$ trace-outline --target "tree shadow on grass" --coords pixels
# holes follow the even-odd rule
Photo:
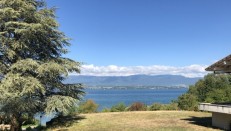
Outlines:
[[[62,127],[61,128],[65,127],[69,127],[73,125],[74,123],[78,123],[80,121],[87,118],[83,117],[85,116],[74,115],[70,115],[68,116],[59,116],[55,118],[54,118],[50,121],[46,123],[46,127],[49,128],[58,128]]]
[[[206,128],[220,129],[213,126],[212,125],[212,117],[200,117],[190,116],[190,118],[183,119],[181,120],[189,121],[189,123],[201,126],[208,127]]]

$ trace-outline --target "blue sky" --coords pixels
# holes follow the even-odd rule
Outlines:
[[[84,73],[98,70],[98,74],[104,70],[108,70],[108,72],[116,72],[119,70],[123,70],[120,74],[126,74],[124,68],[145,67],[151,68],[155,66],[159,66],[151,74],[157,74],[158,68],[162,67],[169,68],[169,70],[163,70],[162,74],[167,74],[171,68],[183,69],[197,66],[198,73],[202,73],[198,77],[206,73],[201,71],[207,66],[229,54],[230,54],[231,36],[231,1],[227,0],[67,0],[46,0],[49,7],[57,6],[57,19],[60,24],[60,28],[68,37],[72,38],[72,44],[69,48],[70,52],[66,57],[85,63]]]

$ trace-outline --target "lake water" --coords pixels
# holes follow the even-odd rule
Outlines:
[[[169,103],[173,100],[176,100],[177,98],[188,90],[187,88],[177,88],[175,89],[85,89],[86,95],[85,94],[84,100],[88,99],[92,99],[93,100],[98,104],[99,104],[99,110],[101,110],[104,108],[109,108],[114,105],[122,102],[123,103],[127,105],[127,106],[135,102],[140,102],[150,105],[154,103],[160,103],[165,104]]]
[[[169,103],[173,100],[176,100],[179,96],[188,91],[188,89],[186,88],[176,88],[172,89],[85,89],[86,95],[85,95],[83,100],[91,99],[95,101],[99,105],[99,109],[98,110],[100,111],[105,108],[109,108],[116,104],[121,103],[121,102],[127,105],[128,106],[133,103],[136,102],[141,102],[150,105],[153,103],[160,103],[165,104]],[[42,125],[46,125],[46,122],[51,120],[52,117],[53,119],[53,115],[49,116],[43,116],[42,119]],[[39,115],[35,117],[39,120]]]

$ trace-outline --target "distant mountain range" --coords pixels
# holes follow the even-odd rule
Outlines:
[[[183,76],[177,75],[142,75],[122,76],[88,76],[78,75],[80,76],[75,75],[71,75],[63,82],[72,84],[75,83],[82,83],[87,86],[186,86],[195,84],[199,79],[202,79],[200,77],[196,78],[188,78]]]

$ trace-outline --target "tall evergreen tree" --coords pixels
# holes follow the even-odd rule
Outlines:
[[[33,116],[36,112],[48,113],[55,112],[62,113],[66,113],[71,106],[73,106],[83,93],[81,85],[77,85],[63,84],[62,82],[68,74],[70,72],[79,72],[80,63],[67,58],[62,57],[62,55],[67,53],[66,47],[70,45],[68,39],[63,32],[59,31],[59,26],[55,18],[55,8],[47,8],[43,0],[0,0],[0,112],[9,117],[12,131],[21,130],[22,120],[22,116],[25,115]]]

